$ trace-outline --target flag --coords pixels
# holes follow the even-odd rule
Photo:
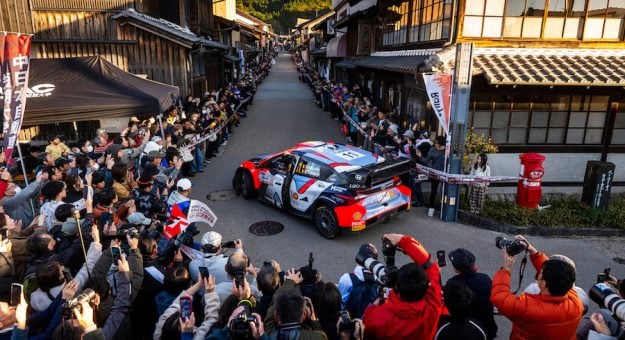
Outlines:
[[[8,165],[13,164],[12,151],[17,141],[24,115],[28,84],[29,61],[31,36],[17,33],[12,33],[4,32],[4,35],[0,34],[0,92],[3,102],[3,130],[4,140],[3,144]]]
[[[428,74],[423,74],[424,81],[429,100],[430,100],[432,107],[444,130],[448,134],[449,132],[449,127],[451,108],[451,92],[452,78],[450,74],[436,73],[430,73]]]
[[[187,216],[189,222],[194,223],[199,222],[208,224],[210,227],[214,227],[217,220],[216,216],[208,206],[204,203],[200,201],[196,200],[191,200]]]
[[[168,219],[166,225],[164,229],[164,236],[168,239],[175,237],[180,233],[184,231],[190,223],[186,215],[180,205],[177,203],[172,205],[170,210]]]

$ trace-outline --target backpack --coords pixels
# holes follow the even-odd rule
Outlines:
[[[362,318],[363,315],[366,308],[378,298],[378,292],[379,284],[374,279],[372,273],[364,273],[365,281],[361,281],[354,273],[350,273],[350,277],[352,284],[352,289],[344,308],[350,313],[351,318]]]

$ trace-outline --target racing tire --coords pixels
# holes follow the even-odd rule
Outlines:
[[[333,210],[325,205],[321,205],[315,209],[313,218],[313,222],[315,226],[318,231],[324,238],[329,239],[333,239],[337,237],[341,234],[341,228],[339,227],[337,218]]]
[[[255,197],[257,193],[255,188],[251,174],[247,171],[241,171],[241,184],[240,188],[243,198],[247,199],[251,199]]]

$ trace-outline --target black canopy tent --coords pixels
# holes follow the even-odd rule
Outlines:
[[[66,122],[116,117],[127,117],[136,115],[155,114],[163,111],[172,105],[174,98],[179,95],[178,87],[147,80],[126,72],[98,56],[57,59],[31,59],[29,78],[29,90],[23,126],[29,126],[59,122]]]

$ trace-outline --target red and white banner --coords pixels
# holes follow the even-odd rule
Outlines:
[[[17,141],[20,129],[22,124],[25,108],[28,84],[29,60],[31,40],[31,36],[14,33],[3,32],[0,36],[0,94],[3,100],[3,131],[4,140],[3,144],[8,165],[13,164],[12,151]]]
[[[433,73],[425,74],[424,72],[423,76],[426,90],[433,109],[441,124],[444,130],[448,135],[449,131],[449,126],[451,110],[451,100],[452,78],[451,74],[437,73]]]
[[[217,220],[217,217],[208,206],[204,203],[200,201],[196,200],[191,200],[189,207],[187,218],[189,222],[194,223],[199,222],[208,224],[210,227],[214,227]]]

